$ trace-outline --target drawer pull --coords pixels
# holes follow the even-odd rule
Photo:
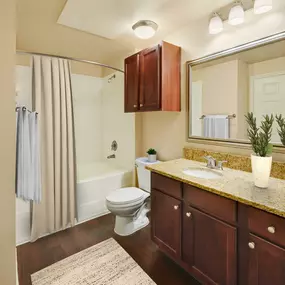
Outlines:
[[[275,232],[275,227],[271,226],[269,227],[268,228],[268,232],[274,234]]]
[[[248,245],[250,249],[255,249],[255,243],[253,242],[249,242]]]
[[[187,212],[186,215],[189,219],[190,218],[192,214],[189,212]]]
[[[140,107],[143,107],[143,104],[140,104]]]
[[[137,105],[132,106],[135,108],[137,108]]]
[[[179,208],[178,204],[177,206],[176,204],[174,207],[174,210],[178,210]]]

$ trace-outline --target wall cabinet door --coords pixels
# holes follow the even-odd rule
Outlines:
[[[139,54],[135,54],[125,59],[125,112],[135,112],[139,110]]]
[[[253,235],[250,235],[248,247],[249,249],[249,256],[248,285],[284,285],[285,283],[285,250],[263,239],[257,237]]]
[[[160,110],[161,106],[161,95],[160,88],[161,90],[160,67],[161,63],[160,58],[160,47],[159,45],[152,48],[147,49],[143,50],[140,54],[140,100],[139,98],[140,103],[140,107],[139,107],[141,111],[151,111]]]
[[[208,215],[203,213],[184,204],[183,208],[183,219],[182,254],[182,259],[189,267],[191,273],[204,284],[218,285],[233,285],[237,284],[236,265],[236,238],[236,228],[233,227]]]
[[[151,204],[152,213],[151,217],[152,231],[152,237],[155,243],[157,244],[164,250],[175,258],[180,258],[181,252],[181,201],[178,200],[160,192],[152,189],[151,196]]]

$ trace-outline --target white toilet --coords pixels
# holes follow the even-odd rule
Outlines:
[[[115,227],[114,232],[121,236],[127,236],[132,234],[141,229],[149,224],[149,220],[146,215],[150,210],[150,205],[149,200],[151,188],[150,184],[151,180],[151,174],[149,170],[145,169],[145,165],[158,163],[159,161],[151,163],[150,161],[149,163],[146,157],[136,159],[136,164],[138,176],[138,180],[140,189],[135,187],[131,187],[123,188],[116,190],[111,193],[106,198],[106,205],[109,211],[115,215],[116,215]]]

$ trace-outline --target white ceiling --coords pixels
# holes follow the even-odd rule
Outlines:
[[[226,5],[232,2],[232,0],[143,0],[89,0],[68,0],[58,20],[58,23],[66,26],[114,40],[119,40],[126,43],[130,42],[134,43],[135,37],[131,28],[134,23],[140,20],[151,20],[156,22],[159,26],[155,39],[162,39],[168,34],[180,27],[192,21],[209,16],[213,12]]]

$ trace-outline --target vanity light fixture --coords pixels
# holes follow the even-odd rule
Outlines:
[[[243,23],[244,23],[245,16],[245,12],[241,2],[236,2],[232,8],[231,8],[228,21],[230,25],[237,26],[235,25],[239,25]]]
[[[267,12],[271,10],[272,10],[273,6],[272,0],[255,0],[254,7],[254,13],[257,14],[262,14]]]
[[[211,19],[209,23],[209,33],[212,34],[216,34],[220,33],[223,29],[223,22],[221,18],[218,14],[219,13],[215,13]]]
[[[132,28],[136,36],[142,39],[148,39],[154,36],[158,28],[158,26],[155,22],[148,20],[143,20],[139,21],[132,26]]]

